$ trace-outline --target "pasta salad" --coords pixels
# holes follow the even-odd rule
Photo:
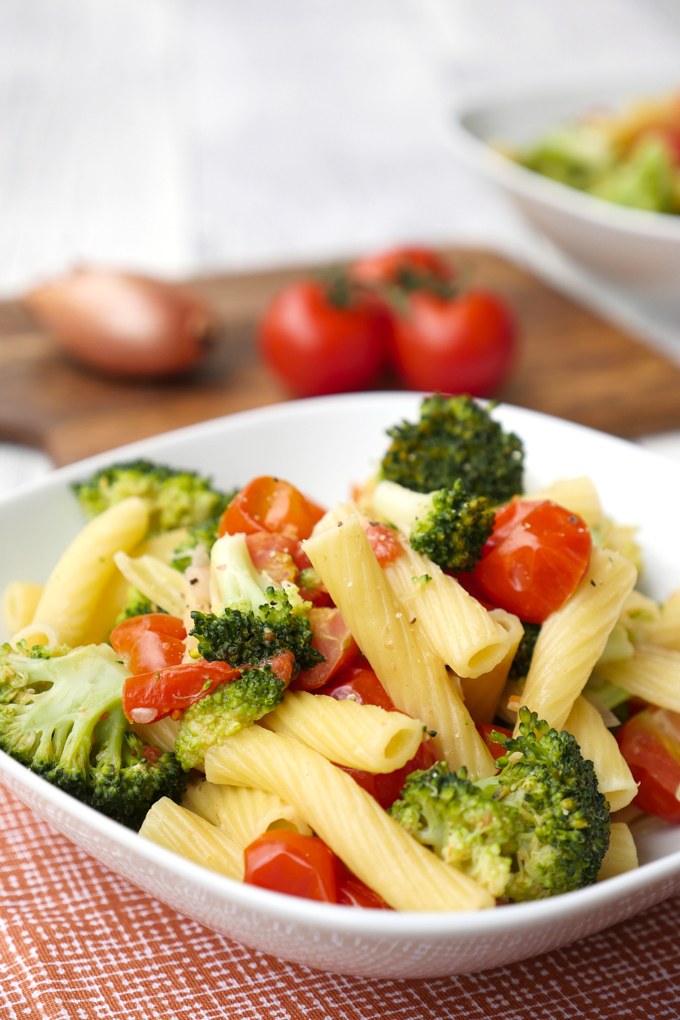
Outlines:
[[[571,891],[638,866],[632,827],[643,811],[672,822],[680,820],[680,594],[659,605],[635,589],[641,558],[634,531],[605,518],[592,480],[563,480],[540,492],[523,493],[523,443],[471,397],[424,399],[419,421],[395,424],[378,475],[355,487],[349,500],[326,511],[281,478],[258,477],[236,492],[219,492],[206,477],[141,461],[112,466],[73,487],[89,520],[42,586],[12,582],[2,604],[12,640],[1,649],[0,748],[69,793],[157,843],[230,878],[327,903],[412,911],[474,910]]]

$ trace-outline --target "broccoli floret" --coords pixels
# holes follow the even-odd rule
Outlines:
[[[494,504],[503,503],[522,491],[523,447],[521,440],[514,433],[505,433],[499,424],[491,419],[488,410],[469,396],[446,397],[436,394],[423,400],[420,421],[415,424],[404,422],[387,431],[393,440],[382,462],[381,477],[421,493],[428,493],[443,489],[452,489],[459,478],[471,498],[485,496]]]
[[[66,792],[129,827],[138,829],[149,807],[160,797],[169,796],[179,804],[185,784],[185,777],[174,754],[147,747],[128,729],[121,703],[123,682],[129,674],[110,647],[90,645],[54,655],[43,648],[41,657],[13,651],[8,644],[0,650],[0,749]]]
[[[573,736],[565,732],[558,733],[525,707],[520,710],[520,737],[502,740],[507,755],[496,760],[502,771],[497,776],[470,783],[465,769],[451,773],[443,762],[426,771],[416,771],[410,775],[400,797],[389,810],[393,817],[419,841],[431,847],[444,859],[475,878],[499,899],[517,901],[543,898],[594,883],[609,844],[610,823],[607,802],[598,789],[593,763],[584,759]]]
[[[519,161],[531,170],[578,189],[587,189],[615,166],[616,152],[608,133],[596,124],[580,121],[555,126],[520,156]]]
[[[185,526],[193,527],[209,518],[221,515],[232,496],[214,489],[209,478],[190,471],[178,470],[144,460],[118,464],[102,469],[83,482],[73,483],[72,487],[84,511],[89,518],[95,517],[109,507],[131,496],[142,497],[147,503],[150,516],[149,535]]]
[[[460,479],[456,479],[452,488],[433,493],[432,508],[422,519],[418,520],[410,534],[410,543],[413,548],[425,555],[444,569],[456,571],[471,571],[479,560],[482,548],[493,530],[495,515],[486,497],[469,498]]]
[[[517,681],[525,678],[528,674],[537,640],[541,629],[541,624],[523,622],[524,632],[510,667],[508,675],[508,679]]]
[[[220,684],[213,692],[189,707],[183,714],[175,746],[178,758],[184,769],[189,770],[201,762],[208,748],[217,743],[221,743],[241,730],[252,725],[279,705],[283,699],[285,684],[276,678],[270,666],[242,670],[240,679]]]
[[[176,549],[171,564],[176,570],[183,571],[190,565],[192,559],[192,552],[199,544],[203,546],[208,556],[217,538],[217,534],[220,518],[220,514],[206,520],[192,528],[190,528],[184,540]],[[231,493],[226,497],[229,502],[235,493]]]
[[[294,655],[296,663],[295,670],[307,670],[325,659],[311,644],[312,632],[302,601],[294,607],[287,592],[270,586],[263,597],[263,604],[255,611],[242,605],[242,609],[227,607],[220,616],[192,611],[194,627],[190,633],[198,638],[198,652],[208,661],[224,661],[237,668],[246,665],[256,665],[286,649]]]
[[[154,613],[163,613],[167,612],[145,596],[137,589],[133,587],[129,587],[128,592],[128,600],[126,605],[117,616],[115,622],[116,625],[132,617]]]
[[[634,148],[629,157],[619,163],[589,189],[591,194],[620,205],[660,212],[671,213],[675,212],[675,166],[667,147],[660,139],[648,137],[642,139]]]

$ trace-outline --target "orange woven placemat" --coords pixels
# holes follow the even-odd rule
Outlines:
[[[680,1017],[680,899],[671,900],[613,929],[533,960],[481,974],[421,981],[379,981],[324,974],[273,959],[215,934],[146,895],[74,846],[0,786],[0,1016],[5,1020],[229,1020],[460,1020],[608,1020],[612,1018],[670,1020]]]

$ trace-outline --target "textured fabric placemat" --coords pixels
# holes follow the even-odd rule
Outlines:
[[[501,1020],[624,1020],[676,1020],[680,1015],[680,899],[671,900],[615,928],[534,960],[476,975],[418,981],[379,981],[324,974],[273,959],[215,934],[141,892],[70,843],[0,786],[0,1017],[5,1020],[261,1020]]]

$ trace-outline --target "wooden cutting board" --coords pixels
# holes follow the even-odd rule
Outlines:
[[[216,309],[221,325],[211,357],[190,376],[169,383],[130,384],[99,377],[68,361],[15,303],[0,304],[0,439],[28,443],[45,449],[59,465],[173,428],[257,406],[283,401],[290,397],[258,360],[255,345],[255,326],[262,309],[277,290],[306,273],[304,269],[204,278],[192,284]],[[514,308],[521,328],[521,351],[514,374],[499,398],[629,438],[680,427],[680,368],[500,257],[484,252],[452,250],[451,254],[475,285],[488,286],[503,294]],[[396,380],[387,376],[381,382],[381,388],[400,388]]]

